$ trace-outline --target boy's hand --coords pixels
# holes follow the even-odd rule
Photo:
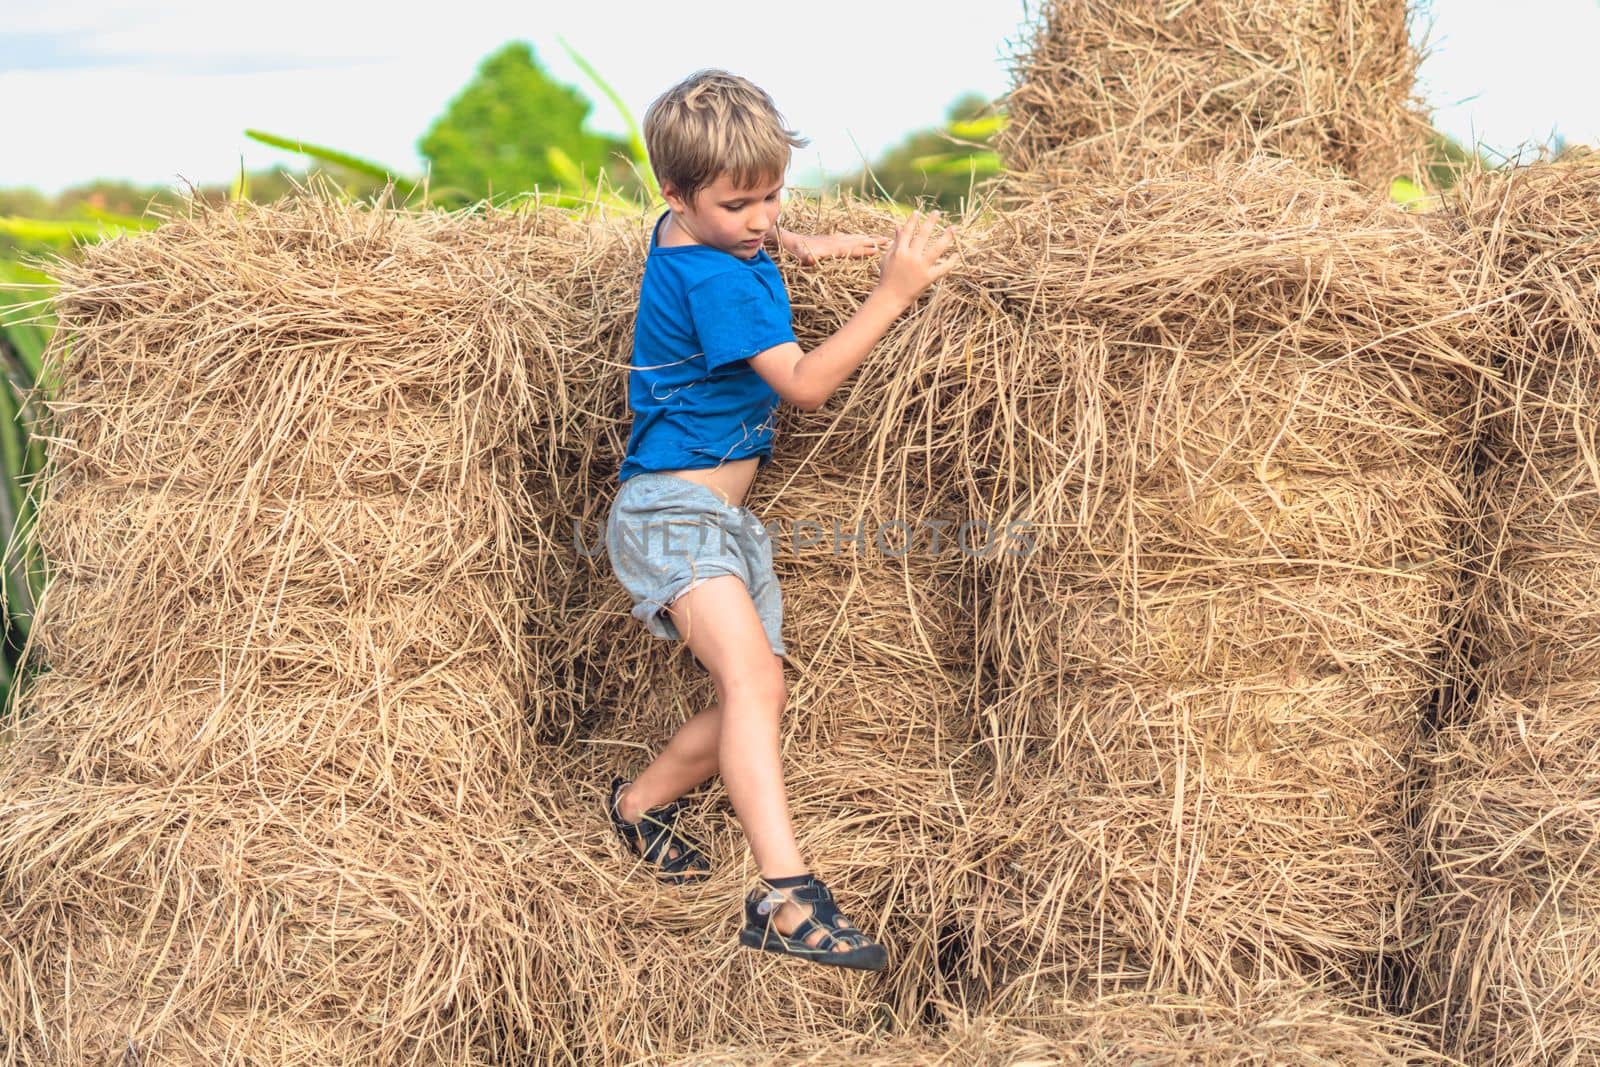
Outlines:
[[[951,248],[955,238],[947,228],[933,240],[939,210],[935,210],[924,217],[920,211],[914,211],[908,220],[899,227],[884,259],[878,289],[909,307],[928,286],[952,269],[960,261],[955,255],[940,261],[940,256]]]
[[[779,234],[784,249],[797,257],[802,265],[810,266],[822,259],[831,257],[856,258],[874,255],[886,249],[890,243],[890,238],[857,234],[838,234],[822,236],[797,234],[783,229]]]

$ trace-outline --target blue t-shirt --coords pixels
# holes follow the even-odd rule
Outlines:
[[[780,273],[764,249],[748,260],[706,245],[659,246],[657,240],[665,212],[653,230],[640,291],[628,385],[633,424],[619,482],[645,471],[710,468],[727,461],[759,455],[761,468],[771,461],[777,394],[749,365],[746,358],[794,339],[790,305]]]

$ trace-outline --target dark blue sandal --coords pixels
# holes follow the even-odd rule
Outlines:
[[[645,811],[638,822],[628,822],[621,817],[618,807],[619,793],[630,782],[620,777],[613,777],[607,809],[613,826],[630,852],[655,866],[657,878],[672,884],[698,881],[708,876],[709,864],[698,845],[674,827],[674,821],[687,802],[684,797]]]
[[[793,955],[815,962],[861,970],[880,971],[887,966],[886,950],[849,922],[838,910],[828,887],[811,873],[774,879],[761,878],[757,887],[744,899],[745,923],[739,934],[739,942],[744,946],[781,954]],[[773,917],[786,899],[799,905],[810,905],[813,914],[801,920],[789,936],[781,933],[772,922]],[[822,932],[815,945],[808,944],[806,939],[818,931]]]

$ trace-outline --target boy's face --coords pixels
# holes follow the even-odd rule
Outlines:
[[[765,235],[777,225],[783,181],[781,177],[754,187],[742,188],[735,185],[725,172],[712,183],[696,192],[693,203],[686,202],[670,184],[663,187],[663,195],[674,212],[675,223],[698,242],[724,251],[743,259],[753,258],[760,250]]]

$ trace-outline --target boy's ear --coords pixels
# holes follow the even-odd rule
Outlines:
[[[670,183],[663,183],[661,189],[663,198],[674,211],[681,213],[687,211],[687,205],[676,187]]]

